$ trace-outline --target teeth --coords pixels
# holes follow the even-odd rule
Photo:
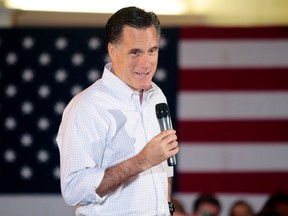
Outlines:
[[[147,76],[147,74],[145,73],[139,73],[140,76],[143,77]]]

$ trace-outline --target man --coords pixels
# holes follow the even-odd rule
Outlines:
[[[167,103],[166,98],[158,86],[151,82],[157,67],[160,36],[161,32],[159,20],[155,14],[135,7],[128,7],[120,10],[110,17],[106,25],[106,34],[108,42],[108,53],[112,62],[106,65],[101,79],[73,98],[65,109],[63,115],[57,138],[60,153],[61,177],[61,189],[64,199],[68,205],[76,206],[75,215],[96,216],[138,215],[136,216],[170,215],[168,204],[171,199],[173,168],[167,165],[167,159],[176,154],[179,149],[175,130],[166,130],[161,133],[155,112],[155,105],[159,103]]]
[[[257,215],[258,216],[287,216],[288,214],[288,192],[280,189],[270,195],[267,200],[262,207]]]
[[[210,194],[200,194],[194,202],[193,207],[193,211],[192,216],[218,216],[220,213],[221,207],[220,203],[216,197],[214,195]]]
[[[229,216],[255,216],[254,210],[253,209],[251,205],[247,201],[243,200],[236,200],[231,206],[229,212]]]

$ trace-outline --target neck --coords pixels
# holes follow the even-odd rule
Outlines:
[[[139,91],[140,101],[141,105],[142,104],[143,94],[144,90],[143,89]]]

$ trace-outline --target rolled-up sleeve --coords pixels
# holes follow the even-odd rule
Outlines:
[[[104,121],[101,116],[93,107],[88,104],[79,104],[75,105],[73,102],[65,109],[56,140],[59,147],[60,155],[60,166],[61,188],[62,195],[66,203],[71,206],[80,205],[86,205],[92,203],[102,203],[108,196],[101,197],[96,194],[96,190],[104,176],[105,168],[101,167],[101,163],[105,148],[105,132],[107,128]]]

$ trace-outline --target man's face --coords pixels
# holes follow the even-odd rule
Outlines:
[[[111,42],[108,46],[109,55],[111,59],[112,65],[112,70],[117,76],[134,90],[139,91],[143,89],[149,89],[151,85],[151,82],[156,70],[158,61],[158,57],[159,43],[157,34],[156,29],[152,26],[148,28],[144,29],[137,29],[129,26],[125,26],[122,33],[122,37],[118,43],[112,45]]]
[[[219,211],[218,207],[212,204],[208,203],[205,203],[200,206],[198,211],[194,213],[194,216],[217,216],[219,215]]]
[[[242,204],[239,204],[233,208],[232,212],[231,212],[233,216],[252,216],[254,215],[252,211],[251,213],[251,211],[246,205]]]

